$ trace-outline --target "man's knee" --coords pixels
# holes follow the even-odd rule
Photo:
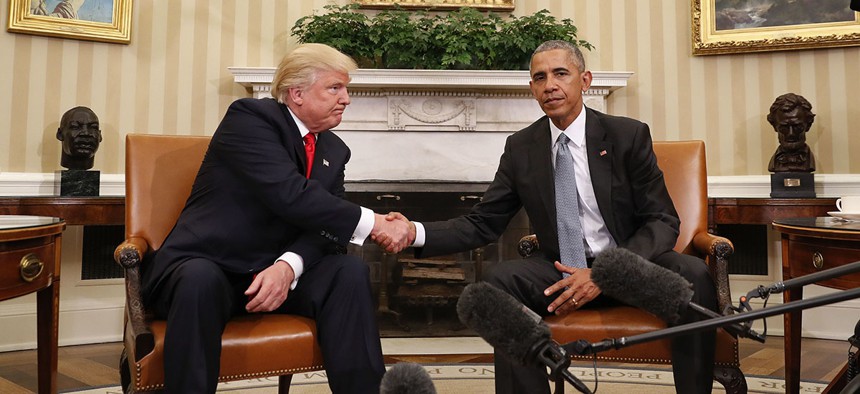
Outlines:
[[[481,281],[482,280],[499,288],[504,288],[506,283],[509,281],[513,274],[513,264],[509,261],[502,261],[487,266],[482,275]]]
[[[336,273],[339,282],[345,281],[350,283],[359,284],[370,284],[370,271],[368,265],[363,261],[355,256],[347,255],[337,255],[333,262],[338,265],[337,274]]]
[[[203,260],[196,259],[181,263],[171,274],[171,280],[174,284],[174,299],[177,296],[190,299],[198,298],[216,300],[228,296],[230,285],[225,273],[215,264],[211,262]]]

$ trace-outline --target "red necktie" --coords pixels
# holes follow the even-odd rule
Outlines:
[[[311,173],[313,163],[315,150],[315,135],[312,133],[308,133],[303,138],[305,145],[305,149],[307,160],[307,167],[306,176],[309,180]]]

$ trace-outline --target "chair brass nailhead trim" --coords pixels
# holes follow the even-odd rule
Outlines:
[[[218,382],[224,382],[257,377],[275,376],[290,375],[301,372],[315,371],[323,369],[323,365],[313,365],[315,366],[287,369],[277,370],[247,374],[219,376]],[[161,390],[165,388],[164,383],[141,387],[141,363],[135,363],[136,371],[136,380],[135,385],[136,391],[148,391]]]
[[[226,381],[231,381],[259,377],[289,375],[301,372],[315,371],[323,369],[323,365],[316,365],[314,366],[297,368],[282,370],[270,371],[236,375],[227,375],[219,377],[219,381],[223,382]]]
[[[655,364],[666,364],[671,365],[672,363],[671,359],[649,359],[641,358],[619,357],[602,356],[598,355],[596,359],[601,361],[620,362],[644,363]],[[715,366],[731,367],[739,368],[739,361],[735,362],[719,362],[715,363]],[[592,359],[592,356],[588,355],[583,355],[571,354],[569,358],[582,361],[587,361]],[[735,361],[739,359],[739,347],[736,341],[733,347]]]

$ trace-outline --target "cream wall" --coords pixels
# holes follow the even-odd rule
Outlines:
[[[229,102],[247,93],[233,82],[227,66],[273,66],[295,42],[288,32],[295,20],[332,1],[214,0],[155,2],[138,0],[134,4],[133,29],[130,45],[98,43],[0,32],[0,91],[7,92],[0,97],[0,172],[48,173],[59,169],[60,145],[54,135],[62,112],[76,105],[90,106],[100,117],[105,139],[96,157],[95,168],[107,174],[123,172],[123,136],[130,132],[177,134],[212,134]],[[850,154],[860,151],[860,133],[853,129],[860,123],[860,109],[853,94],[860,91],[860,47],[697,57],[691,56],[690,3],[685,1],[635,0],[516,0],[516,15],[530,14],[546,7],[558,18],[571,18],[580,29],[580,36],[597,47],[586,55],[590,69],[608,71],[634,71],[630,84],[610,97],[610,112],[642,119],[651,125],[655,139],[702,139],[707,142],[710,176],[762,175],[778,142],[765,118],[766,111],[776,96],[793,91],[810,100],[818,116],[807,139],[818,160],[817,173],[860,173],[860,162]],[[2,9],[2,20],[7,20],[9,9]]]

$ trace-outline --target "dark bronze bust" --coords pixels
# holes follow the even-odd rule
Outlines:
[[[86,107],[79,106],[66,111],[63,115],[55,138],[62,142],[62,148],[61,165],[71,170],[87,170],[93,167],[95,154],[102,139],[98,118],[92,110]]]
[[[767,119],[778,134],[779,146],[769,162],[768,171],[773,172],[813,172],[815,168],[815,160],[812,152],[806,142],[806,134],[813,122],[815,115],[811,110],[812,106],[804,97],[791,93],[787,93],[776,98],[770,109]]]

